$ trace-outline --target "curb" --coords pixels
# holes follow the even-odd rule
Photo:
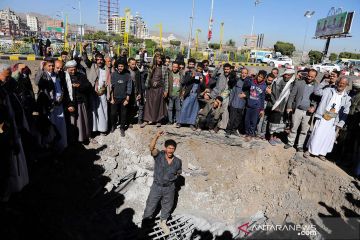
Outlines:
[[[32,55],[19,55],[16,54],[12,55],[0,55],[0,60],[6,60],[15,61],[24,60],[29,61],[44,60],[45,57],[38,56]],[[54,57],[51,59],[56,60],[61,60],[61,58],[59,57]]]

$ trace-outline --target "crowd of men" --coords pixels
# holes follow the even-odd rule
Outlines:
[[[63,52],[60,60],[45,58],[36,74],[34,83],[38,90],[35,95],[30,78],[31,70],[21,62],[11,66],[0,64],[0,147],[2,154],[0,165],[0,198],[6,201],[12,192],[20,191],[28,182],[27,160],[32,159],[36,153],[40,155],[46,150],[61,154],[71,143],[97,143],[94,137],[99,134],[111,134],[118,128],[123,138],[127,129],[138,123],[142,129],[150,124],[160,128],[163,124],[172,124],[174,128],[189,127],[192,131],[209,130],[215,134],[221,131],[225,131],[225,137],[243,137],[246,142],[255,139],[267,141],[273,146],[283,143],[285,149],[294,148],[305,157],[316,156],[323,160],[332,152],[335,142],[337,151],[356,176],[360,176],[360,79],[353,80],[350,89],[348,79],[336,71],[324,76],[320,81],[315,80],[319,72],[311,68],[297,73],[292,69],[286,69],[281,75],[276,67],[269,72],[261,70],[254,74],[244,67],[238,68],[228,63],[216,67],[209,64],[208,60],[198,62],[190,57],[185,65],[183,56],[178,56],[173,62],[159,51],[155,52],[152,62],[146,60],[144,48],[134,58],[128,58],[125,50],[120,55],[112,57],[94,51],[92,59],[88,58],[85,44],[81,55]]]

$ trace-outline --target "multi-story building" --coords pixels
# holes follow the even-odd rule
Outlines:
[[[20,35],[25,35],[28,33],[29,29],[25,23],[23,23],[19,16],[16,15],[15,12],[7,8],[8,9],[0,10],[0,33],[3,35],[13,35],[11,36]]]
[[[117,34],[124,34],[125,30],[125,19],[124,17],[120,17],[117,15],[113,15],[109,20],[108,18],[107,31],[107,32]]]
[[[138,38],[144,39],[149,38],[149,32],[146,24],[143,19],[139,14],[138,12],[135,17],[131,16],[130,25],[130,30],[131,34]]]
[[[130,29],[129,34],[132,35],[137,38],[149,38],[149,32],[147,27],[141,16],[137,13],[136,12],[136,16],[130,16]],[[120,17],[117,15],[113,15],[108,21],[107,28],[107,32],[117,34],[123,35],[125,33],[126,23],[125,17]]]
[[[32,16],[31,16],[27,14],[26,17],[27,21],[27,25],[30,29],[30,31],[34,31],[35,32],[39,31],[39,22],[37,18],[38,17]]]

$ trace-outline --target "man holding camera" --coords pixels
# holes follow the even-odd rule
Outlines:
[[[180,124],[185,124],[190,125],[190,127],[193,131],[197,130],[195,126],[198,113],[200,109],[198,98],[199,94],[205,90],[204,78],[203,73],[203,64],[199,62],[194,72],[192,69],[185,73],[183,80],[183,91],[182,95],[183,99],[183,104],[181,109],[180,116],[177,127],[180,127]]]
[[[302,152],[304,143],[309,129],[310,128],[311,118],[316,109],[317,104],[315,99],[314,92],[317,86],[316,77],[318,72],[314,69],[310,69],[307,75],[302,76],[302,78],[296,81],[294,86],[289,97],[287,105],[287,112],[293,112],[292,119],[293,126],[288,137],[288,143],[283,147],[286,149],[291,148],[294,144],[297,134],[299,126],[301,126],[301,131],[299,137],[297,149],[298,152]]]

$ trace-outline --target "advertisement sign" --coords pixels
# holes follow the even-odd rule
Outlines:
[[[347,20],[348,12],[344,12],[335,15],[329,16],[325,18],[318,20],[315,35],[317,37],[325,36],[338,35],[345,33],[345,26],[347,22]]]

